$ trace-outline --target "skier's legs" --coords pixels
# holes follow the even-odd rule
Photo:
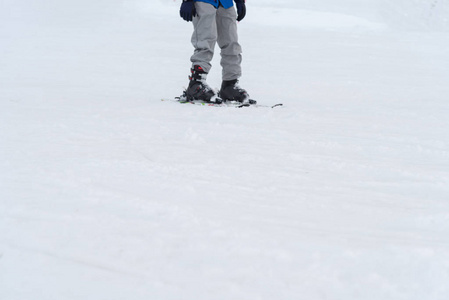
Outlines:
[[[242,50],[240,44],[238,43],[237,24],[236,20],[237,16],[235,8],[233,7],[226,9],[220,6],[217,13],[217,20],[218,44],[221,49],[221,65],[223,69],[222,78],[226,81],[238,79],[241,75]]]
[[[209,73],[211,66],[211,61],[213,57],[215,45],[217,41],[217,27],[216,20],[217,10],[213,5],[202,2],[195,2],[195,5],[197,16],[193,18],[194,32],[191,41],[195,49],[191,58],[192,66],[199,65],[207,73]]]

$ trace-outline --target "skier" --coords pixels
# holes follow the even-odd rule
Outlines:
[[[192,64],[190,80],[188,87],[185,92],[186,100],[200,100],[209,102],[232,101],[237,101],[245,103],[250,102],[248,93],[237,84],[241,74],[242,49],[238,42],[237,27],[237,21],[241,21],[246,16],[246,9],[245,0],[234,0],[236,4],[237,12],[233,5],[233,0],[186,0],[182,0],[180,11],[180,15],[186,22],[193,21],[194,29],[191,41],[195,49],[191,59]],[[207,84],[206,79],[211,67],[211,61],[213,57],[215,45],[217,42],[221,50],[222,82],[221,88],[218,94]]]

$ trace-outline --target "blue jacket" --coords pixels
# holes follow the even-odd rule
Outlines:
[[[233,6],[233,0],[196,0],[194,1],[206,2],[204,3],[209,3],[218,8],[220,2],[224,8],[227,9]]]

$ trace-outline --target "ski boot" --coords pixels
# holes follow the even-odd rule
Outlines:
[[[189,101],[193,101],[197,100],[206,102],[221,103],[222,101],[217,95],[215,91],[211,88],[209,86],[206,82],[207,74],[201,66],[195,65],[191,70],[191,76],[189,76],[189,80],[190,80],[188,88],[185,90],[184,94],[185,100]]]
[[[236,78],[235,80],[225,81],[223,81],[219,94],[219,97],[225,101],[235,101],[240,102],[243,104],[256,104],[255,100],[250,99],[248,93],[238,85],[238,81]]]

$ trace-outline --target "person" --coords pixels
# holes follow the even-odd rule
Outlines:
[[[238,82],[241,75],[242,49],[238,41],[237,26],[237,21],[242,21],[246,14],[246,9],[245,0],[182,0],[180,11],[180,15],[186,22],[193,21],[194,31],[191,40],[194,47],[194,52],[191,58],[192,65],[189,80],[189,84],[184,94],[187,100],[200,100],[208,102],[237,101],[244,103],[250,101],[248,93],[239,86]],[[212,67],[211,63],[214,53],[216,43],[221,48],[222,83],[221,88],[218,94],[206,83],[207,75]],[[236,3],[235,9],[233,1]]]

